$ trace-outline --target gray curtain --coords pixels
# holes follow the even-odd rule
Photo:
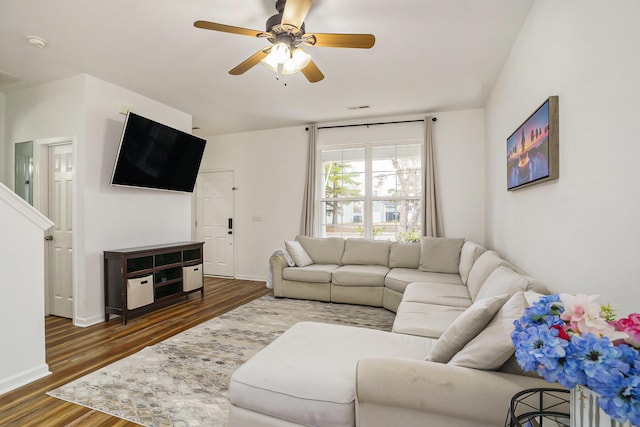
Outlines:
[[[309,236],[313,236],[314,232],[314,228],[316,211],[315,195],[316,183],[316,143],[317,129],[316,125],[308,125],[308,140],[307,163],[307,172],[305,182],[300,234]]]
[[[438,237],[440,233],[436,186],[436,177],[434,151],[433,132],[433,124],[432,117],[428,116],[424,120],[425,126],[425,139],[423,159],[424,170],[423,185],[424,193],[423,204],[422,227],[424,236]]]

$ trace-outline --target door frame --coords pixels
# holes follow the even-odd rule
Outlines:
[[[237,198],[235,196],[235,192],[238,188],[236,187],[237,177],[236,170],[229,168],[225,168],[221,169],[211,169],[201,170],[198,172],[198,176],[207,173],[214,173],[231,172],[233,175],[233,184],[232,190],[234,195],[232,204],[233,214],[233,256],[234,260],[233,267],[233,273],[232,277],[236,278],[237,245],[238,241],[237,236],[237,222],[235,213],[236,209]],[[192,196],[192,240],[197,240],[197,184]]]
[[[34,207],[43,214],[48,217],[48,205],[49,187],[48,182],[49,174],[48,159],[49,147],[57,145],[71,144],[73,156],[73,169],[74,173],[72,187],[71,203],[72,217],[72,267],[71,267],[73,306],[72,320],[75,324],[77,309],[78,292],[77,285],[77,267],[78,269],[77,256],[78,240],[77,189],[78,182],[77,169],[78,162],[77,157],[77,137],[62,137],[42,138],[33,140],[33,148],[34,170],[33,179],[34,185],[33,190],[34,198],[33,196]],[[49,251],[47,246],[45,253],[45,305],[44,310],[46,315],[50,315],[51,297],[50,285],[51,287]]]

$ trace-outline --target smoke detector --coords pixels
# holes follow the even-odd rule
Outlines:
[[[28,36],[27,39],[28,43],[33,46],[40,48],[44,48],[47,44],[47,42],[43,39],[39,37],[35,36]]]

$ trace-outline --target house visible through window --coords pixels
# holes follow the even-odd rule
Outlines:
[[[320,160],[319,175],[321,233],[323,237],[337,236],[346,238],[359,237],[398,241],[419,241],[421,234],[421,199],[422,195],[421,182],[421,153],[422,145],[418,143],[404,143],[392,144],[386,143],[382,145],[367,144],[363,146],[339,148],[329,147],[320,149]]]

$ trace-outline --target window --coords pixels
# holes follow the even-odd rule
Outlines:
[[[321,148],[319,174],[321,236],[360,237],[398,241],[419,241],[421,233],[421,202],[422,198],[421,177],[421,155],[422,143],[406,143],[392,144],[386,143],[382,145],[367,144],[363,146],[343,148]]]

